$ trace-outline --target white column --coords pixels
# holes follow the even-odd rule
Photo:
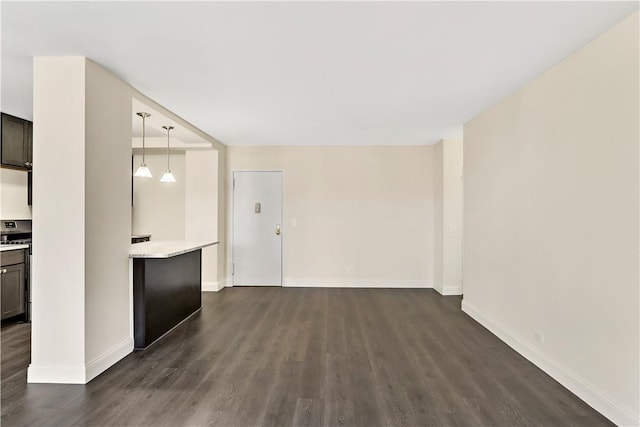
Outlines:
[[[212,149],[204,151],[186,151],[185,158],[185,239],[197,241],[209,240],[214,241],[218,239],[218,151]],[[219,283],[217,276],[218,260],[217,262],[218,250],[217,246],[213,246],[202,249],[202,283],[203,291],[217,291],[224,287],[224,283]]]
[[[442,139],[434,148],[434,183],[435,187],[434,196],[434,288],[443,295],[462,295],[462,226],[463,204],[463,148],[462,139]]]
[[[28,382],[85,383],[131,351],[133,346],[129,328],[129,286],[128,258],[130,227],[131,87],[84,57],[39,57],[34,59],[34,137],[33,232],[34,236],[32,292],[32,360],[28,372]]]
[[[227,147],[221,145],[217,147],[218,154],[217,155],[217,213],[217,237],[220,243],[216,246],[217,256],[217,266],[216,273],[218,284],[227,286],[231,284],[227,275],[227,238],[228,234],[227,225],[227,157]]]
[[[28,370],[28,382],[85,383],[85,377],[85,162],[85,57],[52,58],[42,57],[34,60],[33,136],[34,140],[33,201],[33,232],[34,238],[32,276],[32,349],[31,364]]]

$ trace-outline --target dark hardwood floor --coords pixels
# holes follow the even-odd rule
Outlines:
[[[496,425],[501,426],[589,426],[612,425],[607,420],[460,311],[460,297],[442,297],[432,290],[229,288],[221,292],[203,294],[203,310],[146,351],[131,354],[87,385],[26,384],[26,371],[29,361],[30,325],[14,325],[2,329],[1,401],[3,427],[16,426],[128,425],[133,426],[245,426],[263,425],[394,426]]]

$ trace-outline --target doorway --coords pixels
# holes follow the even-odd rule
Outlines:
[[[282,187],[283,179],[281,171],[234,171],[233,176],[233,207],[232,282],[233,286],[282,286]]]

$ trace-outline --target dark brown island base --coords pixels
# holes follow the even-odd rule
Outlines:
[[[217,242],[155,241],[133,244],[130,253],[133,263],[133,303],[134,325],[134,349],[143,350],[166,334],[183,321],[201,309],[202,272],[202,248],[217,244]]]

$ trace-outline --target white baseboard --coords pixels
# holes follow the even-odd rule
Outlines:
[[[85,366],[71,367],[58,367],[30,365],[27,372],[27,383],[33,383],[77,384],[85,384],[103,372],[133,351],[134,343],[133,338],[126,339]]]
[[[86,365],[86,382],[88,382],[102,373],[132,352],[134,348],[134,341],[132,337],[129,337]]]
[[[27,371],[27,383],[45,383],[68,384],[86,384],[86,370],[85,366],[71,367],[57,367],[39,366],[30,364]]]
[[[619,426],[640,426],[640,416],[627,409],[622,405],[597,389],[582,378],[526,342],[508,332],[502,327],[483,315],[476,309],[463,300],[462,305],[462,310],[512,348],[545,372],[596,410]]]
[[[463,294],[462,286],[450,285],[446,285],[442,287],[434,285],[433,288],[442,295],[444,296],[461,295]]]
[[[202,285],[202,292],[217,292],[221,290],[225,287],[226,287],[225,284],[224,280],[219,282],[203,282]]]
[[[236,285],[239,287],[280,287],[283,286],[277,283],[269,284],[256,284],[246,283],[248,284]]]
[[[396,288],[400,289],[407,288],[432,288],[431,284],[419,281],[409,281],[403,280],[393,281],[357,280],[308,280],[286,279],[282,287],[307,287],[330,288]]]

